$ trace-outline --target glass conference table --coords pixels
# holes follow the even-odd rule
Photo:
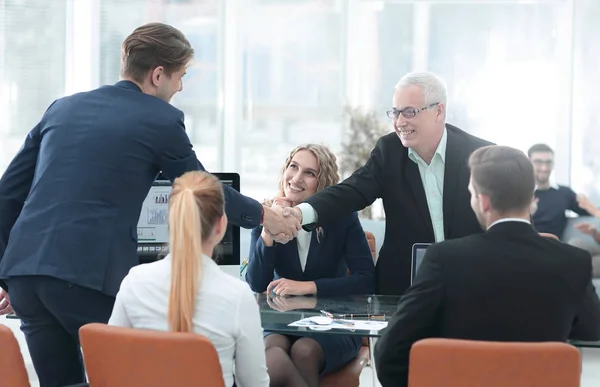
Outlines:
[[[322,316],[321,310],[336,314],[358,314],[385,315],[384,321],[389,321],[396,309],[400,296],[365,295],[359,296],[335,297],[274,297],[263,294],[255,294],[259,306],[263,330],[269,332],[286,334],[307,335],[314,333],[339,334],[347,334],[368,337],[370,346],[370,357],[373,379],[373,386],[380,386],[376,376],[375,367],[375,360],[373,353],[375,342],[381,336],[385,329],[379,330],[366,330],[356,329],[352,330],[338,329],[316,330],[310,326],[289,326],[289,324],[308,317]],[[585,341],[569,341],[572,345],[582,348],[600,348],[600,341],[589,342]],[[366,318],[355,318],[360,321]]]
[[[376,341],[382,334],[384,330],[368,329],[347,329],[325,328],[314,325],[290,326],[289,324],[308,317],[323,316],[321,309],[336,315],[356,314],[382,316],[381,318],[374,318],[373,321],[389,321],[396,309],[400,296],[367,295],[338,297],[304,297],[298,296],[288,297],[268,296],[264,294],[255,294],[259,306],[263,331],[284,334],[309,335],[315,333],[354,335],[368,338],[369,344],[370,359],[373,381],[373,386],[380,386],[375,370],[375,359],[373,353]],[[367,317],[356,317],[355,320],[367,320]]]

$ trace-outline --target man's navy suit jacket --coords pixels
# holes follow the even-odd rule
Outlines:
[[[137,225],[143,201],[159,171],[172,180],[188,171],[205,169],[197,159],[185,130],[183,113],[165,101],[144,93],[132,82],[122,81],[113,85],[59,99],[50,106],[39,123],[28,135],[23,146],[8,167],[0,181],[0,279],[26,275],[43,275],[57,278],[115,296],[122,280],[131,268],[137,264]],[[226,212],[231,223],[246,228],[259,226],[261,213],[260,204],[225,186]]]

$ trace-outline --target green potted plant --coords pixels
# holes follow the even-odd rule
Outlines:
[[[375,111],[365,111],[359,107],[346,106],[344,109],[346,120],[346,124],[340,157],[340,172],[342,179],[346,178],[359,168],[365,164],[369,157],[371,152],[379,138],[389,132],[389,124],[380,122]],[[359,212],[359,216],[363,219],[373,219],[373,212],[370,206]]]

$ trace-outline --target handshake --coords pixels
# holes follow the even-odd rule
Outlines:
[[[295,238],[298,232],[301,228],[302,217],[302,213],[297,207],[293,207],[293,203],[285,198],[277,198],[263,202],[264,215],[263,220],[263,237],[271,238],[276,242],[284,244]]]

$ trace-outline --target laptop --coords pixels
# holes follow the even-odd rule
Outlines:
[[[412,246],[411,270],[411,285],[418,271],[420,265],[425,255],[426,250],[432,243],[417,243]]]
[[[172,187],[172,182],[160,173],[153,183],[143,204],[137,227],[138,246],[137,251],[140,263],[151,262],[168,255],[168,220],[167,216],[168,200]],[[222,270],[239,278],[240,258],[240,228],[229,223],[225,235],[215,249],[216,261]],[[240,190],[240,176],[236,173],[213,173],[224,185],[228,185],[238,191]]]

